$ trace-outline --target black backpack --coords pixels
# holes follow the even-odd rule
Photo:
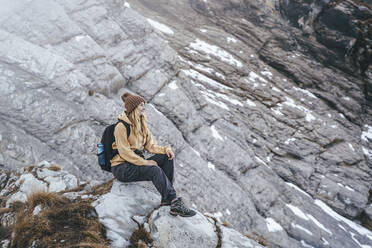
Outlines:
[[[114,133],[115,128],[117,124],[120,122],[123,123],[126,128],[127,134],[127,139],[129,136],[131,131],[130,126],[129,124],[124,121],[120,120],[119,121],[119,122],[112,124],[106,127],[103,133],[102,137],[101,142],[97,144],[98,152],[97,150],[98,162],[99,166],[100,164],[101,169],[106,171],[111,172],[111,163],[110,161],[114,156],[118,154],[118,150],[116,149],[112,149],[112,145],[115,140]]]

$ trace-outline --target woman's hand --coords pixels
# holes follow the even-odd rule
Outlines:
[[[175,156],[172,150],[170,149],[169,148],[166,152],[167,155],[169,160],[173,160]]]
[[[147,160],[147,164],[145,165],[150,166],[158,166],[157,162],[153,160]]]

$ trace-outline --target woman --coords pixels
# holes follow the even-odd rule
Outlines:
[[[125,105],[125,111],[118,117],[119,121],[115,128],[114,134],[115,138],[112,148],[118,150],[118,154],[111,159],[112,173],[119,181],[125,182],[146,181],[152,181],[162,198],[161,205],[170,205],[170,214],[186,217],[194,216],[196,212],[186,207],[180,197],[177,197],[175,189],[173,188],[174,170],[174,154],[169,146],[164,147],[157,145],[146,125],[145,108],[145,100],[141,97],[127,92],[121,97]],[[143,149],[155,155],[146,160],[143,155]],[[130,133],[128,137],[126,127],[121,121],[126,122],[130,127]]]

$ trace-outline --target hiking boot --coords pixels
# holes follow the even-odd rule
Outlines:
[[[182,197],[178,197],[177,199],[172,202],[170,210],[170,214],[174,216],[181,215],[179,216],[186,217],[191,217],[195,215],[196,213],[195,211],[190,209],[185,206],[181,198]]]
[[[170,201],[162,199],[161,200],[160,206],[170,206],[171,205]]]

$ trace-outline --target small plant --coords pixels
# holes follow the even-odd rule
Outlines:
[[[221,224],[226,227],[230,227],[230,224],[226,221],[225,221]]]
[[[263,246],[269,246],[270,244],[270,242],[268,241],[263,237],[256,234],[246,234],[245,236],[249,238],[254,240]]]

